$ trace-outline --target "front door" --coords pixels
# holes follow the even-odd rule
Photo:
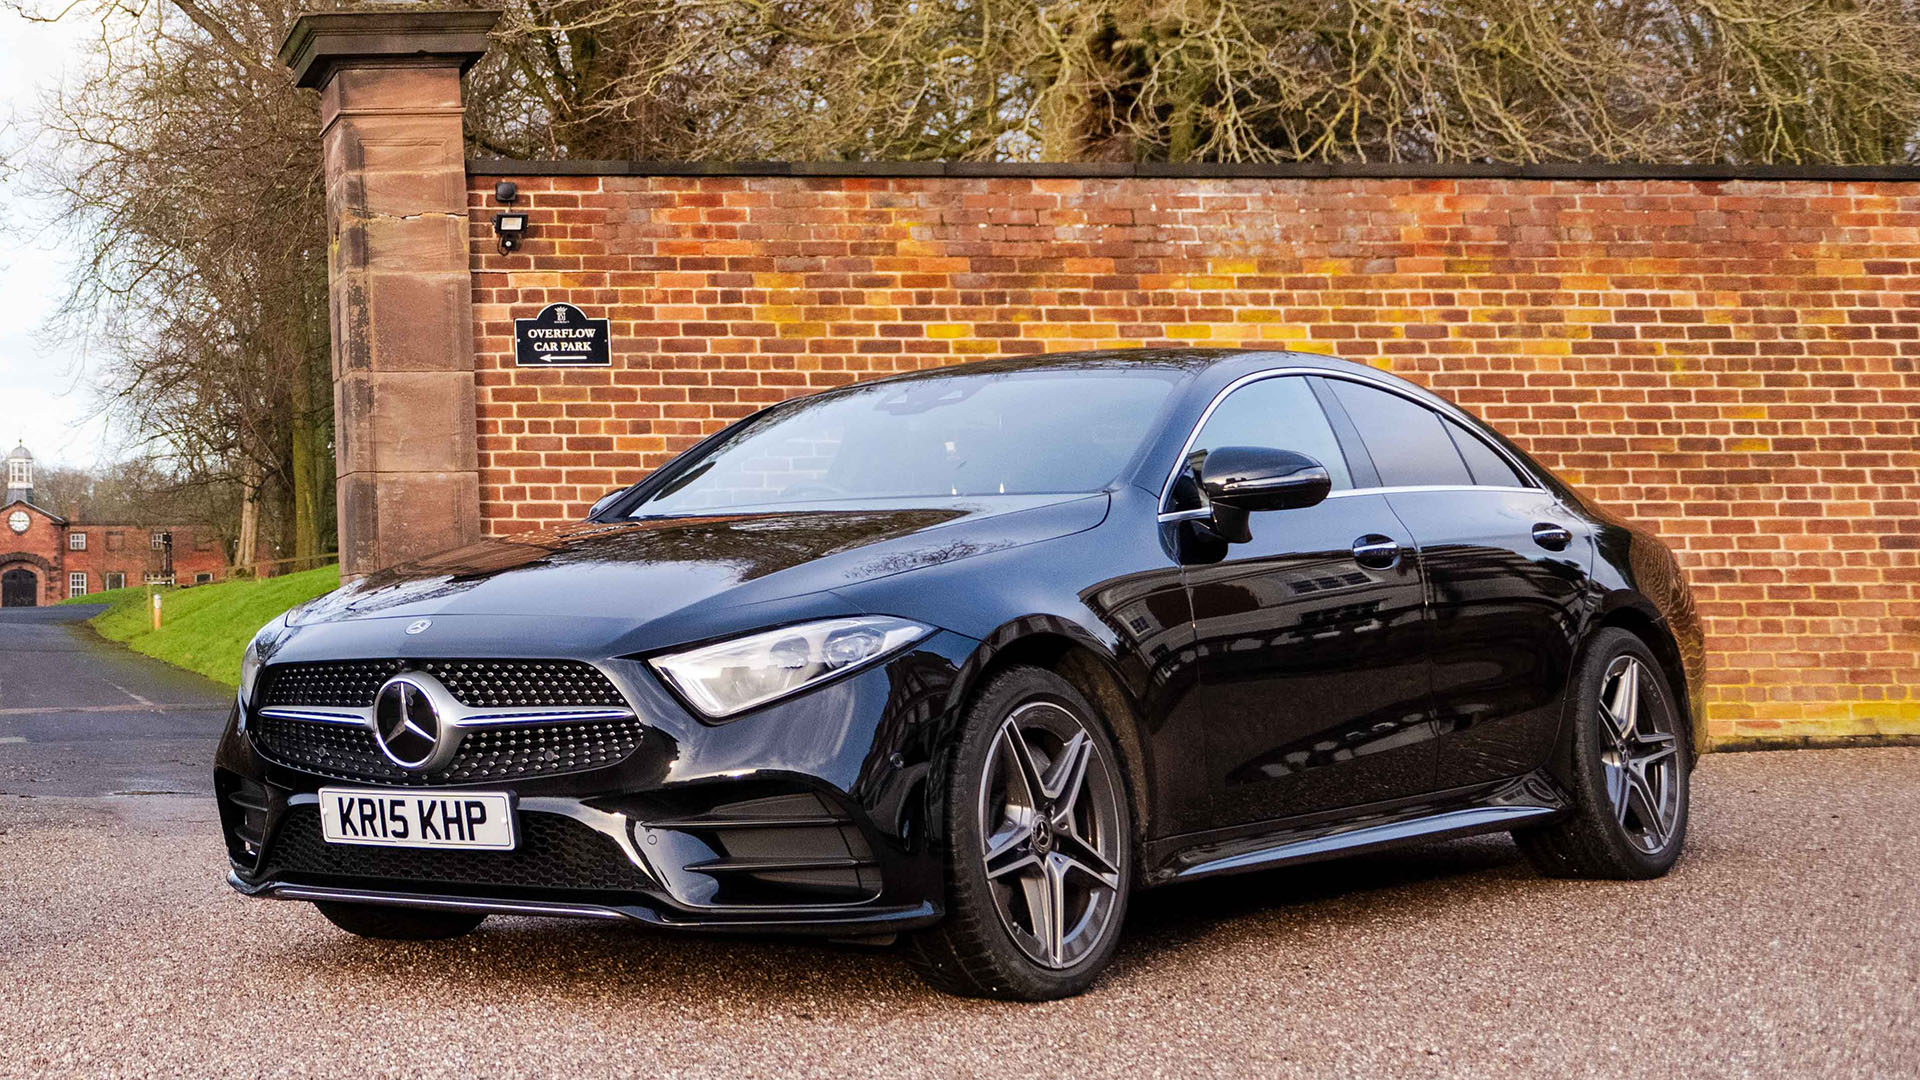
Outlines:
[[[13,607],[35,606],[38,602],[38,577],[33,571],[23,568],[17,568],[0,573],[0,606]]]
[[[1250,383],[1226,398],[1208,420],[1194,446],[1194,459],[1219,446],[1252,445],[1300,451],[1324,463],[1334,481],[1334,493],[1315,507],[1252,514],[1250,542],[1229,546],[1220,561],[1186,568],[1194,620],[1199,707],[1205,712],[1216,824],[1232,826],[1405,797],[1431,790],[1435,767],[1421,578],[1412,542],[1383,495],[1355,491],[1354,475],[1306,379],[1286,376]]]

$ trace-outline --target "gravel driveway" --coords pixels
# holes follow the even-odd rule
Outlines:
[[[1536,878],[1506,839],[1483,839],[1145,894],[1109,976],[1082,998],[1032,1007],[958,1000],[930,993],[889,953],[801,943],[680,937],[620,926],[498,917],[473,937],[449,943],[383,944],[345,937],[303,904],[246,901],[228,892],[208,801],[176,796],[0,798],[0,1075],[609,1076],[1506,1076],[1916,1076],[1920,1063],[1920,748],[1718,755],[1700,765],[1689,853],[1667,880],[1641,884],[1557,882]]]

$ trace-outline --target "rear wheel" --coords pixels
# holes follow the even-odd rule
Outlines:
[[[433,940],[459,937],[478,927],[488,917],[483,913],[435,910],[327,901],[316,901],[315,906],[334,925],[357,936],[387,940]]]
[[[1552,824],[1513,833],[1520,847],[1540,872],[1561,877],[1640,879],[1661,876],[1671,868],[1683,848],[1688,818],[1690,757],[1688,744],[1659,664],[1639,637],[1614,627],[1597,633],[1577,678],[1579,706],[1571,739],[1574,813]]]
[[[945,922],[908,940],[908,959],[931,984],[952,994],[1043,1001],[1086,990],[1114,953],[1132,881],[1131,825],[1121,772],[1108,734],[1086,699],[1067,681],[1049,670],[1022,667],[997,675],[974,704],[958,745],[950,753],[947,872],[949,908]]]

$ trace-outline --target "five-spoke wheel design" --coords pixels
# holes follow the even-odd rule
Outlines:
[[[1669,678],[1644,640],[1623,628],[1605,627],[1596,632],[1572,682],[1579,707],[1553,771],[1569,795],[1568,812],[1545,823],[1515,830],[1514,837],[1535,867],[1550,875],[1576,878],[1645,879],[1665,874],[1680,856],[1687,828],[1691,753],[1684,713],[1671,695]]]
[[[982,859],[1000,921],[1021,951],[1036,964],[1053,969],[1069,968],[1091,953],[1112,931],[1121,881],[1122,810],[1118,786],[1079,718],[1061,704],[1034,700],[1018,707],[1003,721],[987,756],[978,809]]]
[[[1629,843],[1647,855],[1659,854],[1667,847],[1679,814],[1681,795],[1677,778],[1679,755],[1671,716],[1647,685],[1652,676],[1645,665],[1633,655],[1622,655],[1613,660],[1603,680],[1600,704],[1603,734],[1607,743],[1601,754],[1607,797]]]

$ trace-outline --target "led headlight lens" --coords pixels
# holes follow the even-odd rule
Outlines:
[[[930,634],[933,628],[890,616],[861,616],[818,621],[757,634],[651,660],[652,666],[700,711],[712,718],[726,717],[797,691],[813,683],[878,659]]]

